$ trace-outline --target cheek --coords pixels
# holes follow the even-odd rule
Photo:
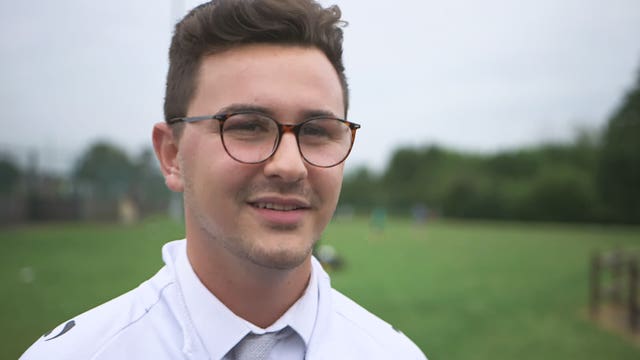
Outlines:
[[[191,202],[200,204],[199,207],[215,211],[219,207],[227,206],[242,185],[246,175],[237,166],[233,160],[229,158],[221,147],[201,141],[193,141],[181,149],[181,168],[183,180],[187,185],[185,191],[189,192]]]
[[[201,191],[206,195],[211,205],[224,211],[232,212],[234,204],[241,200],[252,177],[252,173],[244,169],[233,160],[220,157],[210,159],[209,163],[203,165],[199,174]]]
[[[199,222],[212,230],[223,234],[236,231],[240,227],[239,222],[242,218],[243,212],[243,194],[248,186],[250,176],[236,166],[230,166],[224,161],[210,159],[209,163],[200,162],[196,171],[192,172],[193,182],[189,197],[191,201],[189,205],[196,211],[195,215],[199,218]]]
[[[342,183],[342,167],[338,168],[324,169],[325,172],[318,174],[317,179],[318,179],[317,184],[319,192],[327,206],[334,207],[338,200]]]

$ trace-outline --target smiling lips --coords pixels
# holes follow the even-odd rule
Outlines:
[[[295,225],[301,222],[306,212],[311,209],[310,205],[306,201],[298,199],[272,198],[260,198],[249,202],[249,204],[257,213],[260,218],[268,223],[276,225],[286,225],[288,226]]]
[[[292,205],[273,203],[256,203],[252,205],[254,206],[261,209],[267,209],[281,211],[289,211],[298,209],[302,208],[296,205]]]

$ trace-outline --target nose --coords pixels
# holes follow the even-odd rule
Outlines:
[[[285,182],[296,182],[307,177],[307,166],[299,151],[298,145],[294,134],[290,132],[282,135],[280,142],[276,151],[266,162],[264,168],[264,172],[267,177],[276,177],[280,178]]]

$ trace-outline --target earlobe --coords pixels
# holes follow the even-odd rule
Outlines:
[[[154,125],[152,136],[154,150],[159,162],[161,171],[165,179],[165,183],[170,190],[176,192],[183,192],[183,183],[179,160],[178,159],[178,142],[175,140],[172,129],[165,123],[158,123]]]

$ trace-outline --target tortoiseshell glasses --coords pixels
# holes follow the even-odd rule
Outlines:
[[[343,119],[324,116],[311,117],[297,124],[281,124],[263,113],[252,111],[235,112],[203,116],[173,118],[167,122],[171,125],[181,122],[191,123],[206,120],[217,120],[219,124],[220,134],[223,146],[229,156],[239,162],[249,164],[256,164],[268,160],[277,150],[283,134],[290,131],[295,135],[299,151],[303,159],[310,164],[319,167],[328,168],[338,165],[346,159],[350,152],[354,142],[356,130],[360,128],[359,124],[352,123]]]

